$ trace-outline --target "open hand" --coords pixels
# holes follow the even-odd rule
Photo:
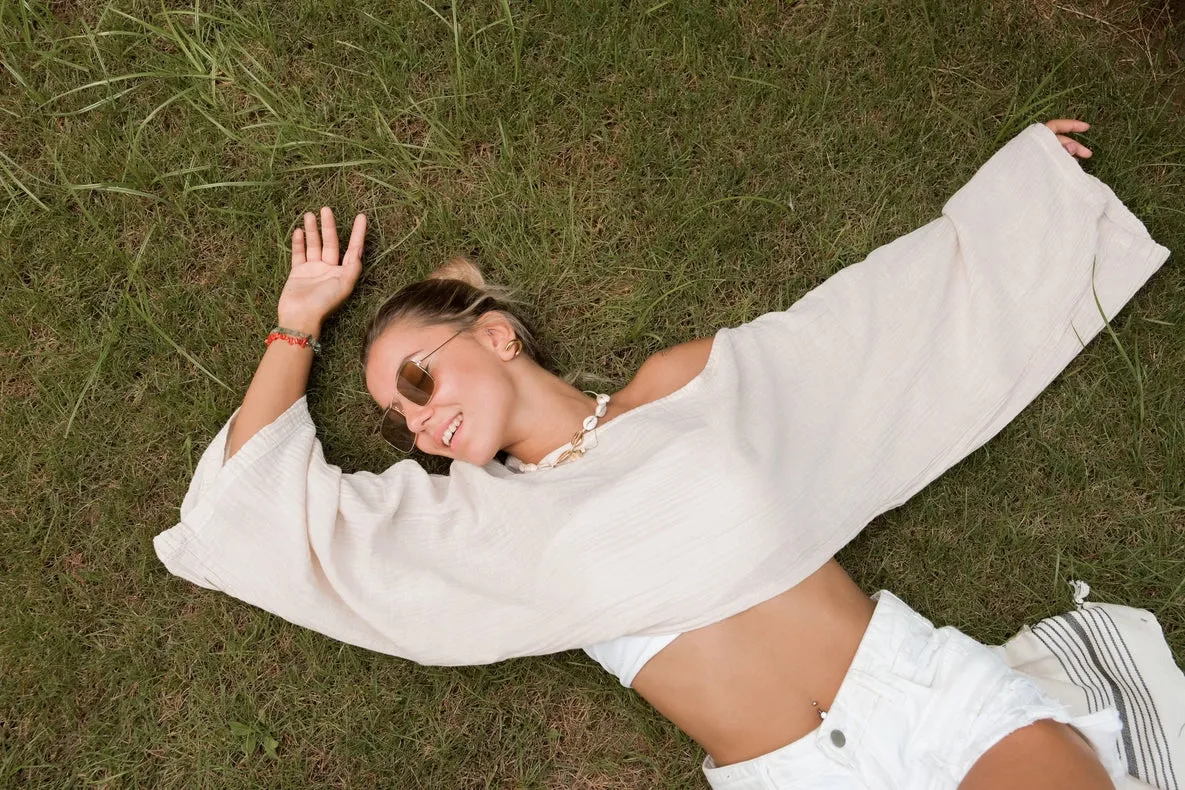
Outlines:
[[[1091,150],[1067,135],[1071,133],[1079,133],[1089,130],[1090,124],[1082,121],[1070,119],[1053,119],[1044,124],[1055,134],[1065,150],[1073,156],[1084,159],[1092,157]]]
[[[327,206],[320,210],[320,234],[317,225],[317,217],[311,212],[304,214],[304,227],[294,230],[291,245],[291,271],[279,298],[278,313],[279,325],[318,336],[323,321],[342,304],[352,291],[361,271],[361,258],[367,222],[364,213],[355,217],[347,249],[339,264],[339,245],[333,212]]]

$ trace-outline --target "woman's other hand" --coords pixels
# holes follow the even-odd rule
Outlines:
[[[316,215],[310,212],[303,216],[304,227],[294,230],[291,243],[291,270],[278,301],[278,319],[281,326],[319,336],[323,321],[342,304],[352,291],[361,271],[361,258],[366,228],[366,215],[356,215],[347,249],[339,264],[339,245],[333,212],[326,206],[320,212],[320,233]]]
[[[1092,157],[1091,150],[1067,135],[1071,133],[1080,133],[1089,130],[1090,124],[1082,121],[1070,119],[1053,119],[1044,124],[1055,134],[1065,150],[1073,156],[1084,159]]]

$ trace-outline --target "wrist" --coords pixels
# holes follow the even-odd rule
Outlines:
[[[293,315],[289,315],[279,314],[277,320],[277,325],[284,328],[294,330],[308,335],[314,339],[319,339],[321,332],[321,321]]]
[[[265,344],[270,347],[275,341],[283,341],[288,345],[310,349],[315,353],[319,354],[321,350],[320,344],[316,338],[308,334],[289,327],[275,326],[267,336]]]

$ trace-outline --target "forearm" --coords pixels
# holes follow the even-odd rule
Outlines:
[[[311,213],[304,214],[304,227],[295,230],[292,239],[292,268],[279,299],[277,310],[279,326],[317,338],[324,322],[350,294],[361,270],[361,258],[366,226],[365,216],[360,214],[355,218],[346,254],[338,266],[338,241],[333,213],[327,206],[320,211],[321,231],[317,227],[317,216]],[[306,390],[314,354],[311,347],[293,345],[281,339],[270,344],[263,356],[227,438],[225,460],[229,459],[259,431],[273,422],[303,396]]]
[[[305,394],[314,355],[312,348],[293,345],[282,341],[273,342],[266,350],[255,373],[227,439],[226,459],[230,458],[260,430],[274,421]]]

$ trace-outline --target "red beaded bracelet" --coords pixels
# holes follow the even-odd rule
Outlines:
[[[306,348],[310,348],[316,353],[320,353],[321,349],[320,343],[315,338],[308,334],[280,327],[274,327],[265,340],[265,345],[269,346],[277,340],[282,340],[291,345]]]

